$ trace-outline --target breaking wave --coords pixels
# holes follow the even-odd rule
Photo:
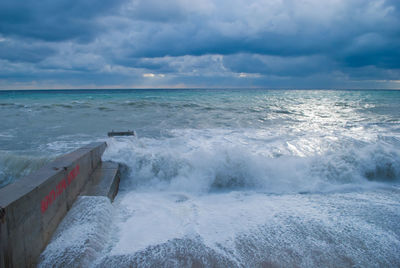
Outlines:
[[[306,156],[287,154],[274,156],[273,152],[262,149],[263,144],[256,144],[252,147],[259,147],[257,151],[252,150],[250,145],[241,145],[223,141],[223,137],[217,135],[205,142],[200,136],[196,144],[184,138],[148,139],[112,139],[108,141],[109,146],[104,157],[123,163],[129,167],[127,184],[131,184],[130,188],[153,189],[175,191],[204,192],[242,190],[256,190],[279,194],[288,193],[330,191],[341,188],[352,187],[368,187],[382,183],[395,183],[399,181],[400,175],[400,150],[384,143],[367,145],[362,148],[357,147],[347,148],[342,151],[328,152]]]
[[[12,153],[5,152],[1,152],[0,157],[0,188],[12,182],[16,179],[23,177],[38,169],[51,160],[53,158],[47,157],[41,157],[25,155],[19,155]]]

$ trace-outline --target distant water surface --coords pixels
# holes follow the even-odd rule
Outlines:
[[[0,91],[0,186],[5,186],[50,161],[55,157],[93,141],[107,141],[108,147],[103,158],[120,162],[126,165],[119,195],[112,206],[102,199],[81,198],[66,219],[72,224],[64,224],[42,256],[41,265],[81,263],[99,267],[122,266],[228,266],[232,267],[343,266],[347,267],[400,266],[400,91],[362,90],[341,91],[329,90],[193,90],[177,90],[23,91]],[[113,130],[136,130],[136,138],[106,138],[106,132]],[[100,231],[99,222],[105,223],[109,228]],[[80,215],[85,211],[94,211],[89,215]]]

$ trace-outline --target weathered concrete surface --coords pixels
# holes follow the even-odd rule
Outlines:
[[[0,206],[3,210],[4,215],[0,220],[0,267],[34,267],[38,257],[49,241],[54,231],[69,209],[93,172],[101,161],[101,157],[106,147],[105,142],[91,144],[58,158],[35,172],[0,190]]]
[[[114,162],[109,161],[105,161],[100,163],[100,164],[93,173],[90,178],[88,183],[85,188],[81,193],[82,196],[104,196],[108,197],[112,202],[118,191],[119,183],[120,179],[119,164]]]

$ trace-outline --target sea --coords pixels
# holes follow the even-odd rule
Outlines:
[[[5,187],[60,156],[91,142],[106,141],[108,146],[102,159],[120,162],[123,168],[119,193],[112,204],[106,197],[80,197],[66,216],[41,256],[39,267],[400,267],[400,91],[390,90],[284,90],[250,89],[137,89],[133,90],[68,90],[0,91],[0,187]],[[135,137],[107,137],[107,131],[135,130]]]

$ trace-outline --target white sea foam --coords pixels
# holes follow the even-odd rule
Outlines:
[[[120,216],[116,222],[118,230],[113,246],[96,264],[100,266],[137,266],[150,267],[159,263],[190,267],[196,261],[207,264],[221,266],[221,263],[228,263],[234,266],[256,267],[265,266],[298,266],[302,267],[319,266],[374,266],[378,265],[395,266],[400,264],[398,253],[400,249],[398,222],[400,211],[397,206],[399,190],[394,193],[382,191],[378,193],[348,193],[321,195],[268,195],[251,192],[237,192],[202,195],[190,195],[182,193],[161,193],[138,192],[125,194],[119,198],[118,203]],[[181,255],[185,252],[190,258],[190,262]],[[385,214],[385,222],[379,217]]]
[[[69,212],[58,227],[51,241],[42,254],[40,258],[38,267],[87,267],[95,261],[99,257],[106,244],[109,239],[109,235],[112,230],[112,224],[113,212],[111,203],[107,197],[88,197],[79,197]]]
[[[161,139],[142,138],[114,139],[107,140],[109,145],[103,159],[112,159],[123,163],[129,167],[129,174],[126,183],[135,188],[193,192],[207,192],[242,189],[247,190],[258,190],[270,193],[324,192],[334,190],[358,187],[373,187],[381,182],[390,183],[396,183],[400,176],[400,151],[384,143],[374,144],[369,144],[359,147],[358,143],[339,152],[322,150],[319,145],[312,147],[308,142],[302,141],[288,147],[287,142],[275,140],[273,145],[269,144],[263,147],[265,140],[250,139],[246,136],[233,135],[220,131],[201,131],[193,130],[189,136],[186,129],[183,134],[173,133],[167,138]],[[309,152],[314,151],[314,156]]]
[[[152,267],[156,266],[171,267],[192,267],[193,265],[242,267],[285,266],[312,267],[323,266],[398,266],[400,262],[398,254],[400,249],[399,224],[400,211],[398,207],[400,188],[393,190],[383,189],[372,191],[322,194],[298,194],[272,195],[248,191],[206,194],[190,194],[182,192],[123,192],[118,196],[113,209],[105,200],[91,197],[85,197],[80,199],[60,226],[52,241],[42,254],[40,267],[66,267],[70,265],[100,267]]]

